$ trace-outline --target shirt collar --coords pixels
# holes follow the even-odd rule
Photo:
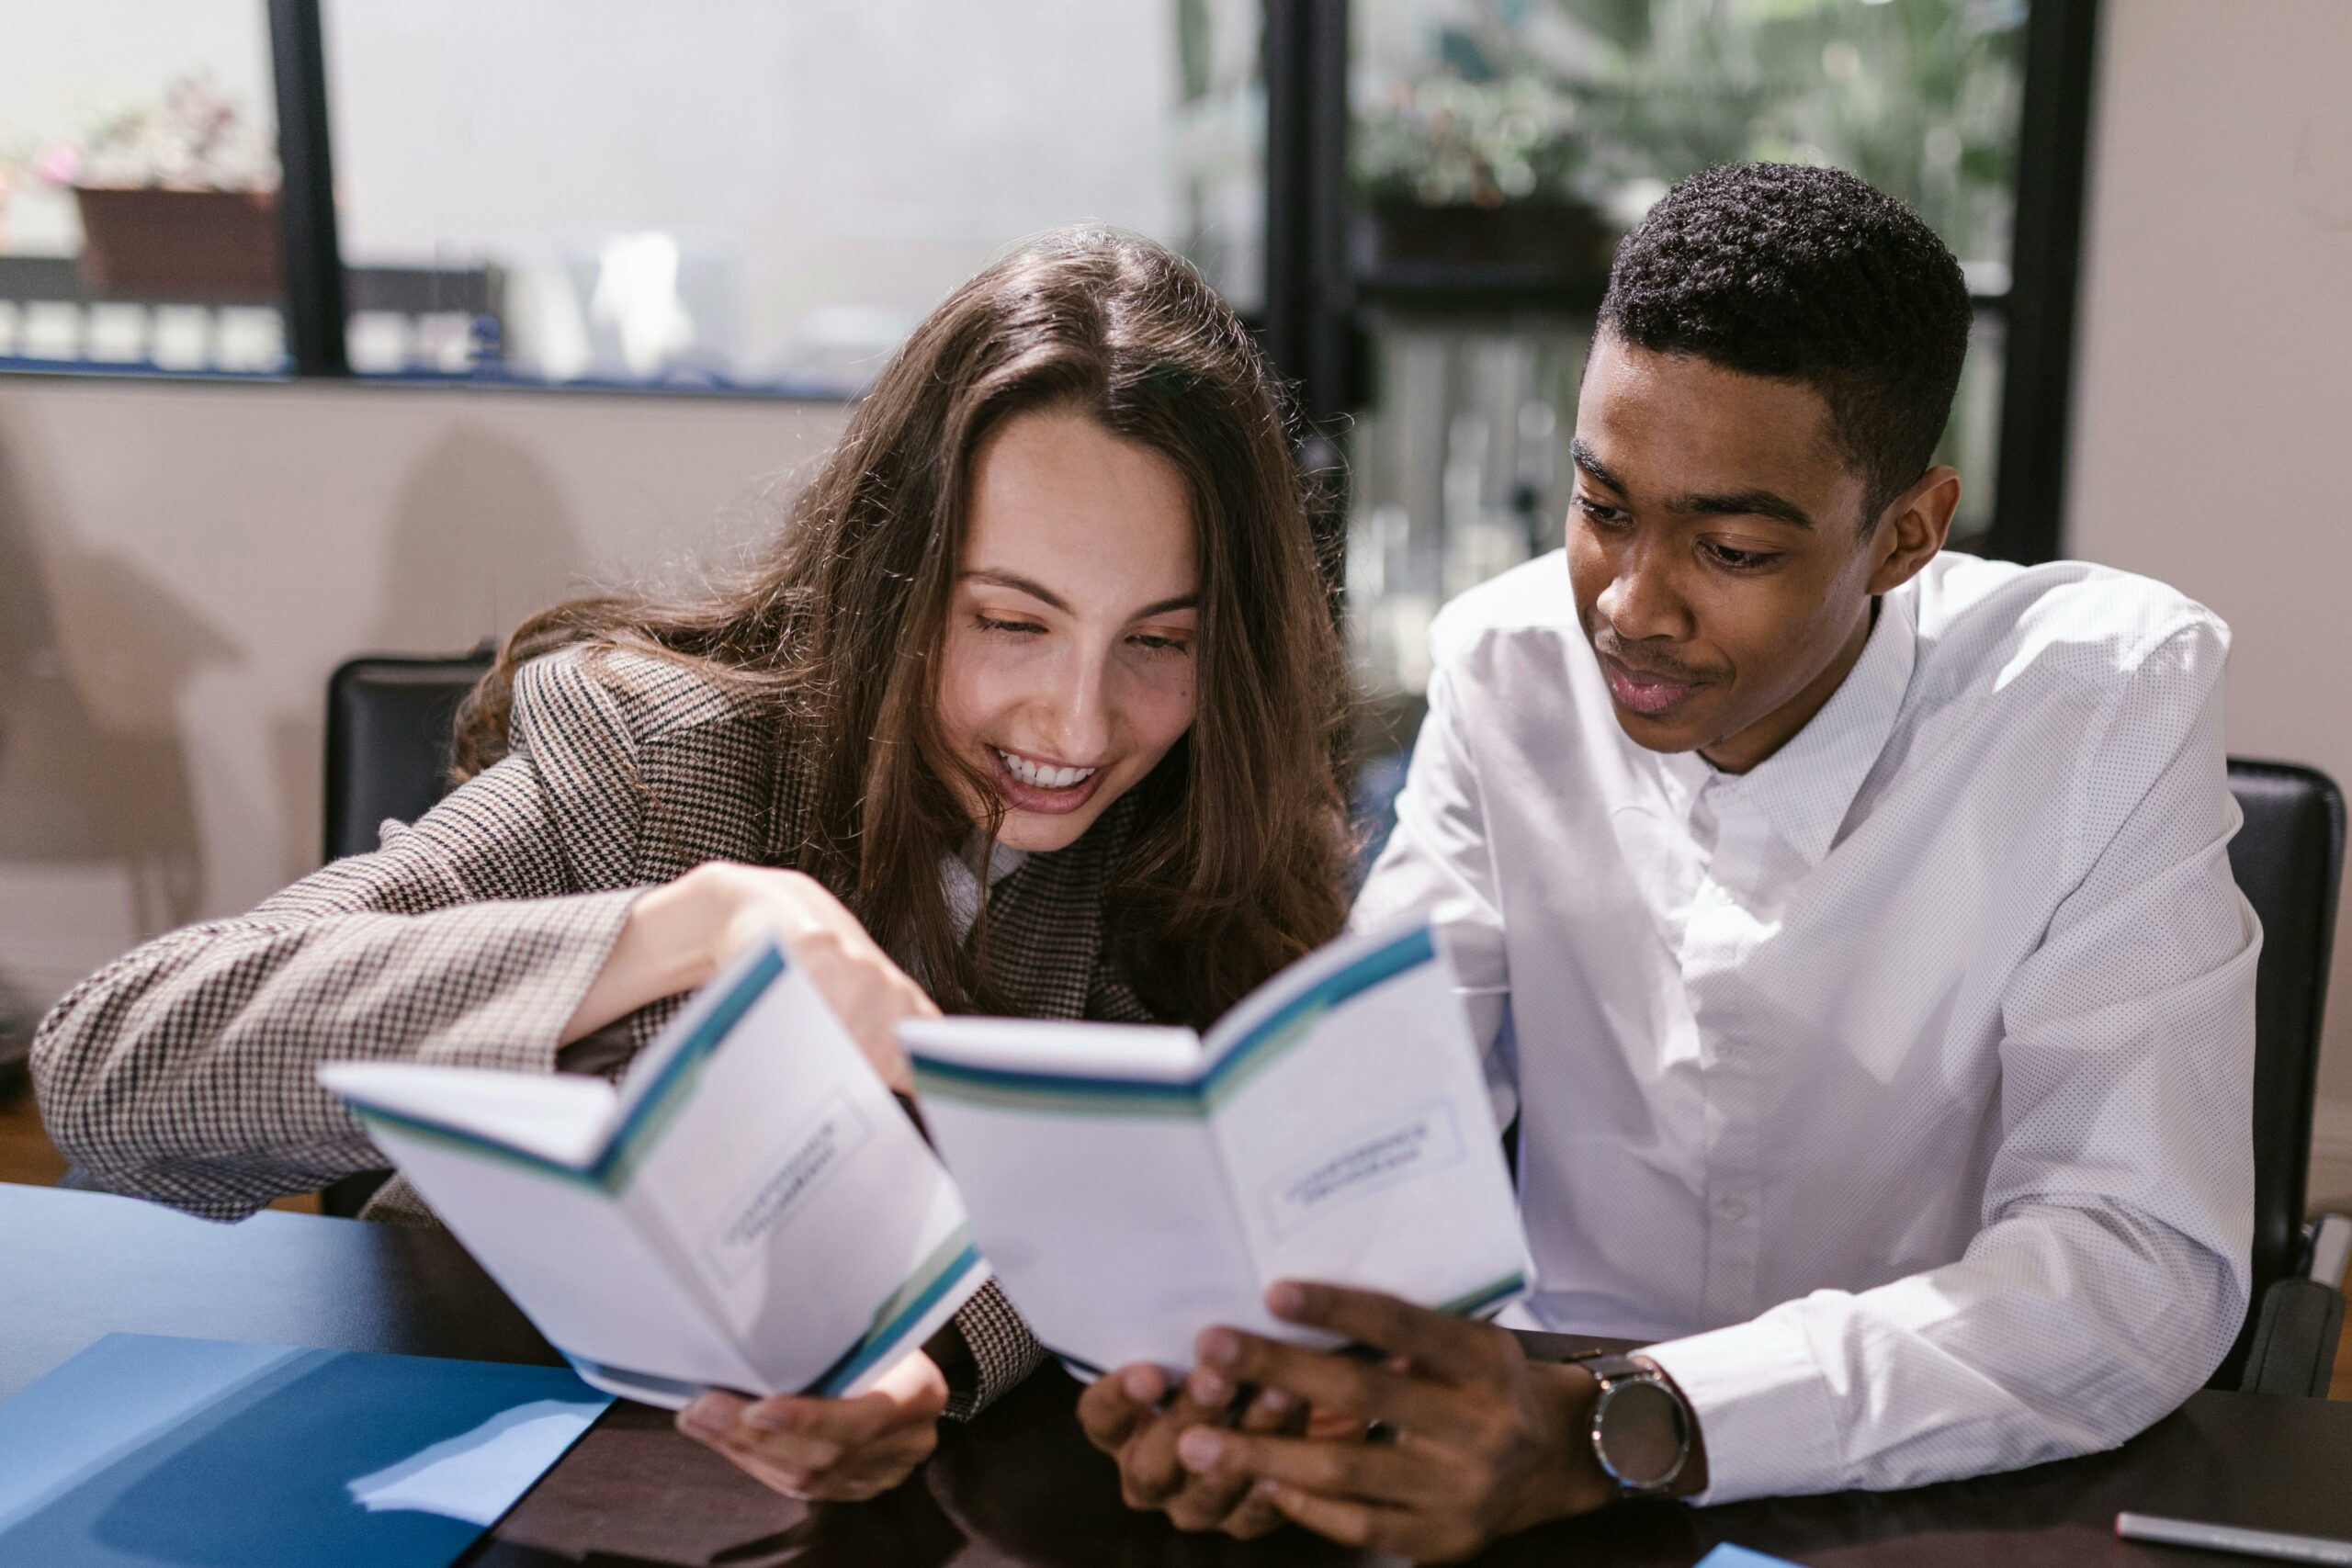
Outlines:
[[[1912,595],[1884,595],[1864,649],[1852,670],[1818,713],[1779,750],[1744,775],[1722,774],[1695,751],[1659,756],[1661,783],[1668,798],[1685,817],[1701,792],[1713,787],[1713,798],[1724,807],[1742,807],[1763,816],[1810,865],[1826,856],[1862,784],[1889,740],[1907,692],[1916,659],[1917,638]]]

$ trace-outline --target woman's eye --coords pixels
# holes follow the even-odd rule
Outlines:
[[[1754,570],[1767,565],[1778,558],[1777,553],[1743,550],[1710,542],[1702,542],[1702,549],[1720,564],[1734,570]]]
[[[982,629],[991,632],[1019,635],[1044,633],[1046,627],[1033,622],[1001,619],[983,615],[977,617],[978,623]]]
[[[1150,653],[1171,653],[1180,655],[1189,653],[1189,643],[1180,639],[1139,634],[1130,640],[1136,646]]]

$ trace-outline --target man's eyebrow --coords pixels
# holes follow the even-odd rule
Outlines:
[[[1065,614],[1073,613],[1066,601],[1045,585],[1015,573],[991,568],[961,572],[960,580],[983,581],[1027,594]],[[1188,593],[1157,601],[1141,608],[1129,619],[1139,620],[1197,607],[1198,594]]]
[[[1689,514],[1730,516],[1738,515],[1758,516],[1810,531],[1815,526],[1814,520],[1803,508],[1774,492],[1760,488],[1725,493],[1699,493],[1679,497],[1668,502],[1668,511]]]
[[[1627,493],[1625,486],[1598,457],[1588,444],[1580,436],[1571,438],[1570,454],[1575,465],[1606,487],[1622,494]]]

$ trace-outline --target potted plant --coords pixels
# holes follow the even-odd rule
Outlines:
[[[227,303],[263,303],[280,297],[281,266],[275,217],[277,166],[266,138],[200,74],[175,80],[156,100],[101,114],[82,137],[52,142],[35,154],[28,168],[35,177],[74,191],[85,235],[77,266],[84,287],[96,298]]]
[[[1606,275],[1611,237],[1584,189],[1589,158],[1573,101],[1558,83],[1531,71],[1481,81],[1442,73],[1396,86],[1383,104],[1357,120],[1351,149],[1352,175],[1361,200],[1354,233],[1357,276],[1374,284],[1474,277],[1506,288],[1582,289]]]

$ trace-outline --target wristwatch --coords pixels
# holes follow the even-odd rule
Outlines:
[[[1685,1400],[1673,1384],[1657,1371],[1623,1355],[1601,1355],[1578,1360],[1599,1383],[1590,1418],[1590,1440],[1596,1460],[1622,1499],[1668,1496],[1690,1457],[1695,1423]]]

